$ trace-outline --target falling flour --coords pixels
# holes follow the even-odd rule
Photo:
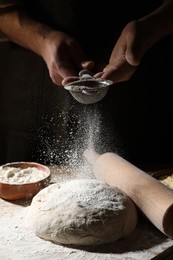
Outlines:
[[[39,160],[42,164],[51,165],[49,166],[58,165],[62,165],[67,168],[75,167],[82,169],[81,172],[86,178],[88,171],[88,166],[83,156],[84,150],[89,149],[97,151],[99,153],[103,153],[109,151],[115,151],[115,147],[119,147],[118,145],[118,141],[113,137],[112,130],[110,127],[109,122],[105,123],[103,120],[102,109],[96,104],[93,106],[84,106],[82,105],[79,107],[74,104],[64,111],[60,113],[59,111],[54,111],[51,118],[45,116],[43,120],[42,128],[38,129],[38,133],[40,142],[35,149],[38,149]],[[120,148],[116,148],[117,150]]]

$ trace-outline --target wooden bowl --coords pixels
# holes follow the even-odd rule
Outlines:
[[[3,182],[5,181],[0,180],[0,198],[2,198],[8,200],[25,200],[30,199],[37,194],[40,190],[49,185],[51,176],[49,168],[46,166],[38,163],[32,162],[11,162],[13,163],[8,163],[1,166],[1,169],[5,169],[5,168],[9,169],[9,167],[16,168],[20,168],[21,170],[34,167],[35,172],[30,173],[33,174],[40,174],[40,177],[41,178],[36,177],[36,181],[19,183],[11,183],[7,181]],[[42,171],[37,171],[37,170],[41,170]],[[42,172],[43,175],[41,175]]]

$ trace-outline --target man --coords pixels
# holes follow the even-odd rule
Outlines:
[[[116,9],[111,1],[94,6],[88,0],[84,10],[82,3],[78,1],[51,1],[20,1],[1,1],[0,30],[10,42],[1,44],[0,50],[1,54],[1,93],[3,97],[1,117],[1,135],[6,153],[2,161],[29,159],[33,150],[33,160],[42,160],[46,162],[58,162],[57,151],[63,151],[72,143],[77,130],[85,125],[85,119],[81,120],[77,112],[80,110],[82,114],[97,107],[101,116],[102,124],[100,134],[102,141],[100,146],[100,141],[95,144],[102,151],[109,149],[120,153],[136,163],[141,163],[169,159],[167,155],[163,157],[162,149],[166,149],[164,135],[171,137],[172,126],[170,122],[172,108],[168,105],[170,97],[169,93],[172,82],[171,76],[172,64],[170,59],[172,42],[173,23],[172,18],[173,0],[159,1],[121,1]],[[103,101],[89,108],[81,105],[74,101],[70,95],[63,89],[62,84],[70,77],[77,77],[79,72],[83,68],[90,69],[95,76],[113,80],[116,84],[112,87]],[[40,140],[40,131],[44,137],[44,149]],[[74,132],[73,138],[68,134],[72,127]],[[35,145],[34,138],[38,145],[39,149],[33,149]],[[48,150],[55,151],[53,155],[48,154]],[[166,89],[163,94],[162,83]],[[63,119],[62,114],[67,114]],[[7,108],[7,100],[10,103]],[[47,157],[43,158],[45,152]],[[9,4],[5,8],[4,4]]]

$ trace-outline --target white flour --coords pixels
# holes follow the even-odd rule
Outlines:
[[[76,108],[73,112],[74,105],[68,110],[61,114],[56,113],[52,114],[52,118],[45,118],[44,124],[44,128],[39,130],[40,145],[37,147],[40,160],[41,163],[47,165],[61,165],[71,167],[79,167],[85,168],[85,174],[87,170],[88,171],[85,160],[83,157],[83,153],[86,149],[90,149],[101,153],[109,151],[112,151],[112,147],[115,142],[118,147],[118,140],[114,142],[109,124],[105,124],[102,118],[102,112],[100,107],[94,106],[89,106],[85,107],[81,106],[78,110]],[[51,129],[51,135],[49,131],[51,125],[56,125],[56,129]],[[60,126],[63,130],[63,134],[57,130]],[[60,121],[62,122],[62,126],[56,124]]]
[[[1,166],[0,169],[0,182],[4,183],[13,184],[18,184],[33,183],[43,179],[47,177],[48,175],[47,173],[34,167],[29,167],[25,168],[17,167]]]
[[[26,219],[34,233],[40,237],[57,243],[64,244],[87,245],[96,245],[114,242],[123,237],[127,237],[132,234],[137,224],[137,213],[133,204],[126,194],[121,191],[117,188],[113,188],[106,184],[94,179],[77,179],[59,184],[59,183],[50,185],[41,191],[34,197]]]
[[[30,202],[23,203],[19,201],[11,203],[0,198],[0,259],[5,260],[60,260],[120,260],[124,259],[133,260],[146,260],[151,259],[168,248],[173,245],[172,239],[167,238],[150,223],[146,220],[140,222],[132,236],[126,239],[120,240],[115,243],[97,248],[72,248],[54,244],[49,241],[45,241],[36,236],[26,227],[25,218]],[[101,119],[97,110],[91,117],[85,114],[81,120],[79,131],[75,143],[71,143],[67,138],[68,149],[64,151],[67,161],[67,165],[73,166],[77,170],[73,171],[69,170],[69,167],[66,168],[67,172],[58,170],[56,166],[52,167],[51,172],[56,172],[52,176],[52,182],[63,182],[71,179],[88,177],[88,171],[91,178],[93,177],[91,171],[85,168],[85,162],[78,172],[78,167],[81,153],[88,148],[95,150],[96,146],[103,147],[104,143],[102,139],[108,141],[108,138],[104,136],[101,139],[102,133],[100,130]],[[49,160],[53,165],[55,161],[61,161],[58,148],[58,145],[61,140],[61,135],[58,139],[51,135],[50,138],[47,132],[43,133],[39,133],[43,140],[43,146],[46,150],[42,151],[40,156],[44,164]],[[73,137],[73,128],[68,134]],[[64,125],[67,125],[67,120],[64,120]]]
[[[30,202],[19,202],[13,203],[0,199],[0,209],[1,207],[0,216],[0,259],[7,260],[49,260],[47,259],[56,260],[120,260],[124,259],[135,260],[147,260],[152,258],[173,245],[172,239],[167,238],[150,223],[146,220],[140,222],[134,233],[130,237],[118,241],[112,244],[93,248],[72,248],[60,245],[54,244],[52,242],[43,240],[35,235],[26,226],[25,218],[27,213]],[[62,182],[66,181],[66,178],[72,178],[69,173],[58,172],[58,169],[53,168],[54,172],[56,172],[56,176],[52,176],[54,180]]]

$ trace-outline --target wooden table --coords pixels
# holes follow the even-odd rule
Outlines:
[[[173,240],[167,237],[158,230],[147,220],[142,216],[139,217],[139,222],[137,227],[133,234],[129,237],[118,241],[112,244],[98,247],[72,248],[54,244],[49,241],[46,241],[34,235],[27,227],[27,223],[25,223],[25,217],[31,201],[18,201],[10,202],[0,199],[0,259],[5,260],[46,260],[48,259],[55,260],[83,260],[81,259],[90,260],[123,260],[121,259],[135,260],[165,259],[166,255],[173,253]],[[59,182],[66,181],[73,178],[86,178],[86,175],[83,175],[75,170],[73,174],[69,171],[65,171],[56,166],[51,168],[52,178],[52,182]]]

